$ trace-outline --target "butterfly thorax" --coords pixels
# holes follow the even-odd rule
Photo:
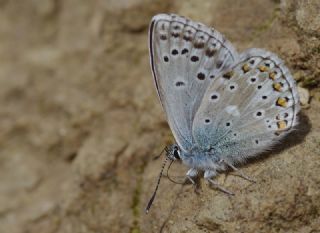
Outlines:
[[[180,160],[186,165],[190,168],[192,168],[203,171],[206,170],[213,170],[215,171],[220,170],[224,170],[224,164],[221,163],[221,159],[214,149],[207,150],[203,150],[202,148],[197,147],[193,147],[190,151],[186,151],[182,149],[177,144],[173,144],[166,147],[166,151],[167,157],[171,160]]]

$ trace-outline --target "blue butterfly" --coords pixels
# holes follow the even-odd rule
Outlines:
[[[165,14],[160,14],[153,17],[149,31],[149,44],[151,68],[157,92],[176,142],[166,148],[167,159],[172,161],[181,160],[189,169],[186,176],[193,183],[200,172],[204,174],[204,179],[216,187],[227,193],[233,194],[221,186],[212,179],[219,173],[229,168],[237,170],[236,166],[270,148],[293,129],[297,123],[297,114],[300,110],[299,99],[295,82],[288,69],[277,55],[262,49],[252,48],[239,54],[230,42],[220,33],[214,29],[180,16]],[[146,209],[148,211],[154,198],[155,192]],[[240,173],[243,177],[248,178],[244,174]],[[159,178],[156,191],[160,182]]]

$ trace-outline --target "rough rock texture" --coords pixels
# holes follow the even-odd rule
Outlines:
[[[95,1],[75,0],[0,0],[0,221],[0,233],[41,233],[146,232],[320,232],[320,123],[319,119],[320,105],[319,85],[320,81],[320,37],[319,0],[302,1],[294,0],[273,1],[193,0],[99,0]],[[180,186],[163,179],[155,204],[148,215],[143,214],[143,209],[153,190],[162,160],[152,160],[153,156],[160,152],[164,145],[173,140],[155,92],[149,66],[147,46],[147,26],[152,15],[161,12],[174,12],[213,26],[226,35],[240,51],[249,47],[262,47],[278,53],[287,63],[300,85],[309,88],[313,97],[308,108],[302,110],[300,127],[271,153],[264,155],[262,159],[250,163],[241,169],[258,181],[254,185],[230,173],[219,176],[218,181],[237,194],[234,198],[209,188],[201,179],[202,190],[198,196],[190,185]],[[176,163],[171,170],[173,177],[185,175],[186,168]]]

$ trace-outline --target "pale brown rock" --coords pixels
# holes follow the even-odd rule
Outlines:
[[[131,0],[90,1],[80,0],[54,0],[8,1],[0,1],[0,233],[22,233],[41,232],[45,233],[144,232],[246,232],[319,232],[320,226],[320,160],[319,81],[319,21],[317,15],[318,1],[305,1],[285,0],[280,2],[268,0],[225,1]],[[201,194],[196,194],[191,185],[182,186],[174,184],[164,177],[156,200],[148,215],[143,214],[144,208],[154,188],[163,159],[152,160],[172,138],[154,88],[148,59],[147,28],[152,15],[163,12],[174,12],[213,26],[231,40],[240,51],[250,47],[262,47],[277,53],[286,63],[301,85],[312,88],[311,92],[314,96],[308,109],[302,109],[298,128],[271,152],[241,168],[244,172],[258,181],[255,185],[231,174],[222,174],[216,180],[237,194],[233,198],[208,187],[201,178]],[[180,180],[187,170],[184,166],[175,163],[170,172],[175,179]]]
[[[298,85],[298,91],[300,99],[300,101],[301,105],[306,106],[309,104],[310,96],[309,91],[305,88],[299,87]]]
[[[313,33],[320,35],[320,2],[316,0],[308,0],[306,1],[297,1],[297,3],[296,18],[299,25],[301,27],[308,32]]]

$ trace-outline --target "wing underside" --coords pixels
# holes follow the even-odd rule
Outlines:
[[[285,135],[292,130],[297,123],[297,114],[299,111],[299,99],[294,80],[289,71],[278,57],[274,54],[261,49],[250,49],[243,53],[238,63],[228,70],[220,75],[207,89],[200,107],[196,115],[193,126],[193,135],[198,146],[204,150],[213,150],[231,163],[240,162],[261,152],[269,148],[277,142]]]
[[[222,72],[228,68],[238,60],[238,54],[229,41],[228,41],[217,31],[204,25],[176,15],[161,14],[154,17],[151,22],[149,32],[149,37],[150,61],[155,83],[160,100],[167,116],[168,121],[177,142],[182,149],[187,151],[191,149],[194,142],[192,134],[192,123],[207,88],[217,77]]]

